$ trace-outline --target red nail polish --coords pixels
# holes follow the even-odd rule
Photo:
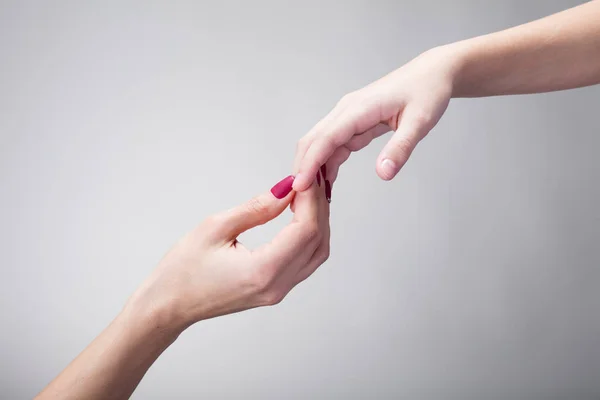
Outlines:
[[[325,180],[325,190],[326,198],[329,203],[331,203],[331,194],[332,190],[331,189],[331,185],[329,180]]]
[[[279,182],[271,188],[271,193],[278,199],[282,199],[288,195],[291,191],[294,180],[295,179],[293,175],[290,175]]]
[[[318,185],[319,186],[321,186],[321,174],[318,172],[317,171],[316,177]]]
[[[322,174],[323,178],[326,179],[326,164],[323,164],[320,169]]]

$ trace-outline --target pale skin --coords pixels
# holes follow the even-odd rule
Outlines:
[[[186,328],[199,321],[256,307],[276,304],[297,284],[310,276],[329,256],[329,209],[324,183],[320,185],[314,181],[321,165],[327,165],[326,179],[331,183],[335,181],[340,166],[352,152],[364,148],[375,138],[391,130],[396,131],[377,159],[377,174],[384,180],[391,180],[406,162],[417,144],[439,121],[452,98],[545,92],[600,84],[600,0],[596,0],[525,25],[429,50],[402,67],[364,88],[343,97],[335,108],[299,142],[294,168],[298,173],[293,185],[296,191],[279,200],[267,193],[243,205],[209,218],[186,236],[169,252],[150,276],[134,294],[114,321],[59,375],[35,398],[40,399],[125,399],[129,397],[150,366]],[[244,248],[236,239],[240,233],[275,218],[293,201],[294,219],[272,242],[254,251]]]
[[[452,98],[473,97],[547,92],[600,84],[600,0],[596,0],[533,22],[502,31],[442,46],[425,52],[405,65],[363,88],[344,96],[327,116],[312,128],[298,143],[294,165],[294,170],[297,174],[293,189],[303,191],[310,185],[311,177],[321,165],[327,164],[327,180],[333,184],[337,176],[339,168],[349,157],[351,153],[367,146],[374,139],[390,131],[395,131],[376,161],[376,174],[384,180],[392,180],[407,161],[418,143],[434,128],[446,110]]]
[[[249,250],[235,239],[240,233],[273,219],[286,209],[294,197],[294,191],[280,200],[268,192],[242,205],[210,217],[183,238],[173,247],[143,284],[139,287],[113,322],[57,377],[38,395],[36,399],[128,399],[146,372],[163,351],[169,347],[186,328],[199,321],[252,308],[278,304],[293,287],[307,278],[326,260],[329,254],[329,204],[326,199],[324,185],[314,182],[310,189],[295,196],[295,209],[293,219],[271,242],[255,250]]]

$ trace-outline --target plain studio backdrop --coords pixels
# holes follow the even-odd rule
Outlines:
[[[46,385],[116,316],[126,300],[178,238],[211,213],[227,208],[266,190],[290,172],[296,143],[347,92],[360,88],[434,46],[516,25],[576,5],[579,1],[398,1],[313,2],[2,2],[0,6],[0,240],[2,276],[0,282],[0,398],[29,399]],[[151,368],[133,396],[137,399],[187,398],[334,399],[364,398],[463,399],[591,398],[600,394],[600,163],[598,158],[600,86],[552,94],[453,101],[441,122],[422,143],[394,182],[383,182],[375,175],[375,160],[388,135],[349,159],[332,190],[332,257],[311,278],[293,290],[280,305],[201,322],[184,333]],[[267,241],[291,219],[288,211],[278,221],[242,237],[251,247]]]

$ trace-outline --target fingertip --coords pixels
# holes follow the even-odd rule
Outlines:
[[[292,187],[294,191],[301,192],[307,190],[311,185],[311,184],[314,179],[314,175],[309,174],[305,172],[299,172],[296,176],[293,182],[293,186]]]
[[[292,175],[290,175],[280,181],[272,187],[270,191],[276,199],[283,199],[289,195],[293,188],[293,184],[296,178]]]
[[[397,174],[400,168],[396,162],[388,158],[383,158],[378,164],[376,170],[379,177],[385,181],[389,181],[393,179]]]

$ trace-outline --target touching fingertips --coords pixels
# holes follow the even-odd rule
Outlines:
[[[296,177],[293,183],[293,189],[299,192],[302,191],[306,190],[310,185],[312,183],[312,179],[307,179],[309,175],[304,172],[299,172],[296,176]]]
[[[292,190],[293,184],[295,180],[294,176],[290,175],[283,179],[271,188],[271,193],[278,199],[282,199],[286,197]]]
[[[380,172],[381,172],[380,176],[385,180],[391,180],[397,173],[399,169],[397,163],[390,159],[386,159],[381,160],[383,161],[380,164]]]

